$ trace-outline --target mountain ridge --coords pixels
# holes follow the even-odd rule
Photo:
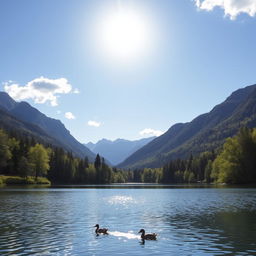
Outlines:
[[[241,125],[245,125],[252,126],[255,122],[256,106],[256,85],[252,85],[234,91],[225,101],[217,105],[210,111],[196,117],[190,122],[176,124],[169,128],[167,132],[152,141],[127,158],[125,161],[118,165],[118,167],[123,168],[159,167],[170,160],[176,158],[183,158],[188,157],[191,153],[196,154],[205,151],[215,149],[223,144],[225,138],[232,136],[236,133]]]
[[[132,141],[124,139],[119,138],[113,141],[104,138],[100,140],[96,143],[95,144],[91,142],[85,144],[90,150],[96,154],[98,153],[102,156],[107,158],[113,165],[116,165],[143,146],[145,145],[155,138],[156,137],[151,137],[149,138],[144,138]]]
[[[44,137],[43,140],[54,145],[63,147],[65,150],[70,151],[75,155],[82,158],[86,156],[88,157],[90,161],[94,161],[96,155],[74,138],[61,122],[60,120],[55,119],[48,117],[32,106],[28,103],[23,101],[19,102],[14,101],[8,94],[4,92],[0,92],[0,107],[1,111],[0,113],[2,122],[2,126],[8,126],[8,129],[15,129],[15,125],[24,131],[24,132],[33,134],[35,136]],[[6,120],[10,120],[8,124],[3,123],[8,121]]]

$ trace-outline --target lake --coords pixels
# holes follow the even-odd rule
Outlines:
[[[115,185],[117,186],[90,186],[38,188],[8,187],[0,188],[0,255],[118,255],[256,255],[256,188],[197,187],[171,186]],[[158,241],[141,241],[138,232],[143,227],[147,233],[154,232],[158,234]],[[109,235],[96,236],[93,225],[98,224],[109,229]]]

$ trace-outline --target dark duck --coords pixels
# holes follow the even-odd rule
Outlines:
[[[99,224],[97,224],[93,227],[96,227],[95,232],[97,235],[100,234],[109,234],[107,233],[108,229],[104,228],[99,228]]]
[[[154,233],[150,234],[145,234],[145,230],[143,229],[142,229],[137,233],[141,233],[141,239],[144,240],[156,240],[157,234]]]

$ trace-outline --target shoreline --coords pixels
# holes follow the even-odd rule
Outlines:
[[[47,178],[43,177],[38,177],[36,181],[35,178],[31,176],[26,177],[14,176],[10,176],[0,175],[0,186],[3,185],[51,185],[51,183]]]

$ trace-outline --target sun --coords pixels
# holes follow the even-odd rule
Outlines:
[[[97,31],[97,39],[101,49],[107,56],[119,60],[124,61],[128,61],[136,59],[145,55],[149,48],[152,41],[150,37],[150,26],[147,17],[142,13],[137,11],[133,9],[125,8],[117,8],[117,9],[106,12],[102,16],[98,24]]]

